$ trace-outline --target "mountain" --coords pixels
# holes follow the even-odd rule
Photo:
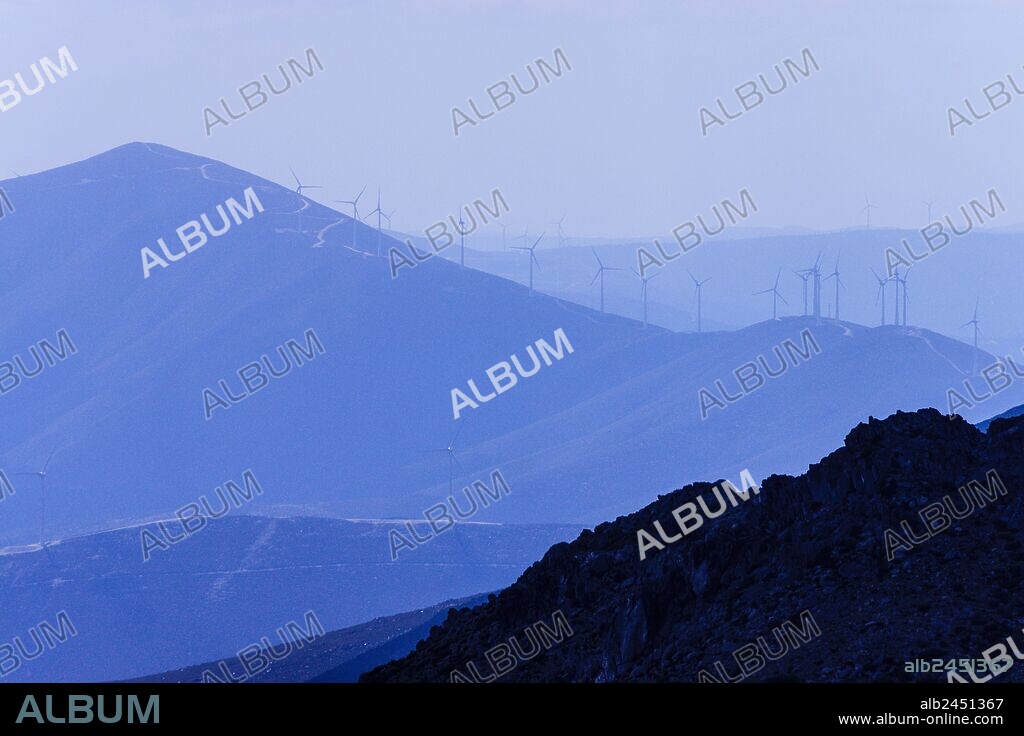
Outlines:
[[[405,613],[378,618],[362,624],[327,633],[307,643],[303,640],[297,641],[288,655],[278,659],[265,649],[260,649],[263,659],[247,654],[249,669],[236,657],[204,663],[134,680],[131,682],[154,683],[203,682],[204,673],[227,681],[220,664],[224,661],[232,679],[250,683],[322,681],[327,682],[356,682],[362,673],[408,653],[418,641],[426,637],[432,627],[442,622],[450,609],[476,606],[486,602],[486,594],[451,601]],[[279,641],[272,641],[276,654],[285,649]],[[264,660],[271,663],[263,669],[259,668]]]
[[[479,521],[593,523],[644,504],[651,489],[669,489],[676,478],[798,471],[842,439],[845,428],[867,417],[930,405],[945,410],[947,388],[959,385],[974,356],[963,344],[917,328],[874,328],[803,317],[766,321],[733,333],[677,334],[561,301],[498,277],[433,257],[391,278],[387,256],[376,256],[376,232],[353,220],[248,172],[156,144],[129,144],[71,166],[3,182],[19,209],[4,224],[9,306],[0,317],[0,341],[33,372],[33,350],[65,331],[77,350],[0,395],[5,421],[0,428],[0,468],[13,478],[18,494],[5,500],[0,532],[7,545],[39,542],[41,501],[37,479],[12,476],[40,469],[48,457],[46,536],[51,539],[123,526],[169,515],[251,469],[266,492],[248,510],[263,515],[329,515],[342,518],[418,517],[448,496],[448,463],[439,450],[457,435],[458,489],[500,471],[513,489],[510,498],[479,513]],[[803,330],[810,330],[823,351],[736,403],[702,418],[698,393],[722,381],[736,395],[735,370],[791,340],[800,343]],[[486,370],[516,356],[528,369],[538,340],[556,345],[560,330],[573,349],[501,394],[453,418],[452,389],[489,386]],[[215,227],[222,222],[216,207],[232,199],[253,209],[253,216],[186,255],[174,230],[205,215]],[[178,259],[143,275],[143,247],[160,254],[159,237]],[[981,410],[987,413],[1024,401],[1017,385]],[[282,367],[290,349],[292,372],[269,379],[261,363]],[[208,389],[239,403],[210,407]],[[264,211],[243,196],[249,187]],[[382,235],[383,252],[398,242]],[[253,379],[246,390],[238,371]]]
[[[529,364],[524,348],[563,329],[576,352],[574,358],[544,370],[465,420],[464,446],[529,423],[667,357],[655,349],[669,334],[552,299],[498,278],[433,259],[390,279],[387,258],[376,256],[375,231],[357,224],[358,250],[352,248],[351,220],[254,174],[154,144],[131,144],[66,167],[3,182],[19,209],[4,224],[7,307],[0,319],[0,342],[33,372],[32,348],[65,330],[77,351],[4,393],[0,467],[9,474],[39,469],[55,449],[46,488],[51,496],[49,523],[54,537],[103,529],[174,510],[251,468],[267,491],[260,503],[292,508],[339,502],[354,516],[377,516],[371,508],[384,498],[413,518],[447,493],[447,462],[421,451],[445,446],[456,431],[450,390],[487,379],[484,370],[517,351]],[[250,186],[264,208],[199,249],[144,276],[141,251],[163,238],[171,254],[183,252],[174,230],[206,213],[215,227],[221,223],[216,207],[231,198],[242,204]],[[234,396],[246,395],[237,371],[265,356],[281,371],[289,339],[314,356],[289,372],[230,408],[204,412],[204,390],[225,381]],[[9,543],[38,541],[38,506],[32,485],[25,481],[0,517],[0,533]],[[488,474],[509,459],[496,452],[470,471]],[[306,341],[313,329],[323,354]]]
[[[0,629],[8,642],[17,635],[32,654],[33,634],[44,620],[56,627],[55,616],[65,610],[78,635],[11,672],[11,662],[4,663],[5,681],[104,681],[147,676],[212,660],[234,657],[240,650],[265,638],[281,650],[277,631],[293,621],[307,629],[304,617],[310,611],[327,631],[362,624],[377,617],[437,605],[439,591],[453,591],[457,599],[506,586],[553,544],[574,537],[581,528],[463,522],[413,550],[402,550],[392,561],[388,531],[405,528],[399,520],[356,521],[316,518],[277,519],[238,515],[211,520],[207,527],[167,549],[153,549],[147,562],[141,554],[143,529],[161,535],[157,523],[64,540],[43,550],[0,550],[0,578],[4,583],[4,605],[0,611]],[[339,664],[330,652],[298,668],[310,677]],[[376,630],[375,644],[401,632],[398,621],[393,625],[363,627],[364,635]],[[163,525],[174,537],[184,536],[177,521]],[[431,535],[426,522],[418,521],[420,537]]]
[[[1021,537],[1024,526],[1024,417],[994,421],[986,435],[962,419],[923,409],[861,424],[847,434],[844,445],[796,477],[772,475],[753,494],[696,528],[686,509],[679,512],[692,531],[681,539],[639,557],[638,529],[654,533],[658,521],[669,536],[680,531],[671,513],[699,495],[713,512],[720,508],[709,483],[694,483],[664,496],[639,511],[582,533],[574,542],[556,545],[515,583],[479,608],[450,612],[446,621],[409,655],[363,675],[366,682],[448,682],[455,670],[470,680],[474,671],[484,680],[503,670],[502,681],[706,681],[710,678],[809,682],[946,680],[946,673],[907,673],[905,663],[920,659],[980,659],[983,652],[1010,637],[1019,642],[1024,596],[1018,583],[1024,570]],[[1017,666],[998,676],[1001,682],[1024,682],[1024,667]],[[954,519],[945,511],[948,502],[961,518]],[[542,639],[540,622],[553,632]]]
[[[917,327],[866,327],[850,322],[798,317],[765,321],[735,332],[676,333],[574,304],[436,256],[391,275],[387,251],[400,243],[373,230],[255,174],[155,144],[136,143],[61,168],[2,182],[18,209],[3,220],[5,309],[0,314],[0,470],[12,484],[0,486],[0,575],[20,604],[0,616],[10,631],[25,631],[61,609],[53,590],[75,589],[69,598],[98,639],[81,638],[24,669],[25,676],[134,677],[229,655],[307,610],[292,610],[298,602],[319,603],[333,629],[502,586],[555,542],[586,526],[639,508],[683,478],[798,473],[839,443],[849,427],[869,417],[928,406],[946,410],[946,392],[964,381],[975,358],[972,347]],[[325,566],[369,559],[381,564],[350,579],[316,579],[305,596],[296,582],[230,593],[203,584],[249,569],[248,555],[266,550],[265,533],[297,567],[313,516],[335,534]],[[495,503],[475,505],[470,524],[421,550],[403,549],[396,568],[389,557],[388,524],[423,518],[493,480],[497,472],[508,486]],[[200,512],[251,475],[262,491],[186,543],[162,551],[142,569],[139,524]],[[505,568],[465,563],[445,545],[489,537],[476,524],[531,525],[494,527]],[[501,394],[453,416],[452,391],[488,386],[515,357],[526,369]],[[235,617],[245,626],[181,636],[193,614]],[[785,372],[742,390],[736,373],[762,361]],[[1019,384],[973,410],[986,416],[1024,401]],[[113,602],[123,593],[148,616],[124,627]],[[410,581],[406,566],[445,549],[431,573]],[[200,247],[188,232],[229,226]],[[346,527],[339,519],[385,520],[377,525]],[[177,646],[152,647],[153,637],[174,635]],[[733,396],[701,410],[710,392]],[[158,609],[157,592],[184,603]],[[344,596],[358,582],[374,595]],[[556,347],[534,360],[542,341]],[[191,253],[175,233],[183,227]]]

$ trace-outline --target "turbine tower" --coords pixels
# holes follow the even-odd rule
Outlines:
[[[529,286],[531,297],[533,294],[533,269],[535,262],[539,270],[539,262],[536,258],[535,254],[535,250],[545,233],[542,233],[534,242],[532,246],[526,247],[513,246],[513,249],[515,249],[529,252],[530,263],[529,280]]]
[[[702,333],[702,288],[704,284],[711,280],[711,277],[699,281],[688,271],[687,271],[695,286],[696,297],[697,301],[697,332]],[[806,298],[805,300],[805,309],[806,307]]]
[[[564,237],[564,231],[562,225],[566,216],[564,215],[557,221],[548,223],[557,227],[557,232],[558,246],[562,247],[563,243],[568,239]]]
[[[366,185],[364,186],[358,195],[352,200],[333,200],[337,203],[347,204],[351,205],[353,212],[353,216],[352,231],[353,229],[352,247],[357,249],[357,222],[355,222],[361,218],[359,217],[358,204],[359,200],[365,191]]]
[[[754,292],[754,295],[769,294],[769,293],[773,295],[773,309],[772,318],[773,320],[777,319],[777,300],[781,298],[784,303],[788,304],[779,291],[778,288],[779,281],[781,277],[781,268],[779,270],[773,287],[759,292]]]
[[[820,250],[816,261],[812,269],[812,273],[814,281],[813,286],[813,310],[815,318],[820,320],[821,314],[821,272],[820,267],[821,253]]]
[[[39,478],[41,483],[40,539],[40,544],[43,549],[47,550],[45,538],[46,508],[46,480],[48,467],[58,448],[54,448],[39,471],[31,472],[13,473],[12,476],[34,476]]]
[[[460,211],[460,217],[458,225],[460,237],[460,266],[465,267],[465,225],[461,208]]]
[[[598,269],[589,285],[592,285],[600,277],[600,311],[603,315],[605,311],[604,288],[604,275],[605,271],[623,271],[623,268],[605,267],[593,246],[591,249],[599,265]]]
[[[978,369],[978,357],[979,353],[978,348],[980,330],[978,316],[978,304],[980,298],[976,300],[976,304],[972,320],[961,325],[961,329],[968,326],[973,326],[974,336],[974,349],[973,370],[972,375],[977,375]]]
[[[929,225],[932,221],[932,208],[936,200],[927,201],[923,202],[927,207]]]
[[[871,209],[877,209],[877,207],[870,203],[869,199],[865,196],[865,206],[862,210],[862,212],[866,212],[866,228],[870,229],[871,226],[870,221]]]
[[[835,312],[835,318],[837,322],[839,319],[839,297],[840,287],[842,283],[841,281],[839,269],[840,256],[837,254],[837,260],[833,272],[826,277],[825,281],[835,277],[836,281]]]
[[[300,197],[300,208],[298,212],[299,226],[299,232],[303,233],[302,220],[302,212],[305,206],[303,201],[303,189],[317,189],[323,187],[319,185],[304,185],[299,179],[293,169],[289,168],[296,183],[295,193]]]
[[[881,316],[880,325],[885,326],[885,285],[889,282],[889,278],[883,279],[872,268],[871,270],[879,285],[879,289],[876,298],[876,306],[879,302],[879,297],[881,301]]]
[[[903,285],[903,326],[906,327],[907,325],[908,299],[907,278],[909,276],[910,268],[908,267],[902,279],[898,279],[899,283]]]
[[[895,299],[894,320],[893,324],[899,327],[900,323],[899,312],[900,285],[901,281],[899,273],[899,266],[897,265],[894,269],[894,275],[890,279],[895,283]]]
[[[658,275],[657,272],[647,277],[641,277],[639,273],[634,269],[633,272],[642,282],[641,289],[641,298],[643,309],[643,325],[646,329],[648,322],[648,282],[656,276]]]
[[[449,483],[450,495],[454,495],[454,474],[455,466],[458,465],[459,469],[465,472],[455,454],[456,444],[462,425],[460,425],[452,439],[446,447],[424,451],[427,452],[443,452],[447,454],[449,461]]]
[[[390,226],[390,216],[382,211],[381,207],[380,190],[378,187],[377,204],[375,209],[368,213],[368,217],[377,214],[377,229],[378,233],[377,254],[379,256],[381,255],[382,239],[382,218],[388,220]]]

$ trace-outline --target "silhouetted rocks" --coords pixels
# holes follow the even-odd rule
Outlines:
[[[639,559],[636,531],[660,520],[667,534],[678,533],[671,511],[712,487],[698,482],[664,496],[638,512],[584,532],[574,542],[555,545],[513,585],[477,609],[454,611],[411,654],[367,673],[365,681],[449,681],[453,671],[473,661],[481,674],[493,671],[484,653],[561,610],[574,634],[504,673],[497,681],[697,681],[701,669],[722,680],[715,661],[734,677],[741,670],[732,653],[763,636],[774,649],[772,631],[808,610],[822,633],[747,675],[750,681],[946,681],[946,673],[906,673],[905,662],[917,659],[979,659],[985,650],[1020,631],[1024,620],[1021,541],[1024,470],[1024,417],[994,420],[985,434],[964,420],[929,409],[861,423],[847,435],[844,445],[797,477],[772,476],[763,481],[759,494],[711,519],[679,541]],[[919,512],[975,481],[990,489],[986,475],[994,469],[1008,491],[930,535]],[[902,535],[905,520],[918,541],[887,556],[885,530]],[[997,676],[1000,682],[1024,681],[1024,663]]]

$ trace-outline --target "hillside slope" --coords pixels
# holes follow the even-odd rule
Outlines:
[[[554,543],[574,537],[581,528],[535,525],[505,525],[462,522],[414,550],[403,550],[391,560],[388,530],[405,528],[399,521],[351,521],[317,518],[278,519],[239,515],[210,521],[208,527],[166,549],[153,549],[148,563],[141,557],[141,528],[160,534],[158,526],[133,527],[68,539],[43,550],[0,550],[0,578],[3,582],[5,604],[0,610],[0,631],[30,642],[28,631],[45,619],[53,623],[55,612],[65,610],[79,633],[72,640],[6,674],[6,681],[99,681],[142,677],[233,655],[264,637],[277,644],[276,631],[290,621],[301,623],[309,610],[327,631],[362,624],[376,617],[437,605],[447,590],[459,598],[505,587]],[[173,535],[184,536],[176,521],[165,525]],[[425,522],[419,523],[419,535],[430,534]]]

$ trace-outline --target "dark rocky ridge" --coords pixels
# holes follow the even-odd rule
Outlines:
[[[738,671],[731,652],[761,636],[774,644],[772,629],[810,609],[822,635],[752,674],[750,681],[946,681],[945,673],[905,673],[906,660],[980,658],[983,651],[1012,635],[1020,642],[1024,615],[1021,544],[1024,472],[1024,417],[995,420],[985,434],[963,420],[929,409],[861,423],[847,435],[844,445],[797,477],[773,476],[762,482],[760,495],[727,511],[679,541],[639,559],[636,531],[660,519],[668,535],[677,530],[670,511],[712,487],[700,482],[660,497],[644,509],[582,533],[574,542],[555,545],[514,584],[476,609],[453,610],[411,654],[365,674],[362,681],[449,681],[451,671],[473,661],[483,674],[491,672],[483,653],[515,635],[528,646],[522,631],[560,608],[572,627],[574,635],[505,674],[499,681],[695,681],[701,668],[717,676],[713,663],[719,659],[730,673]],[[887,562],[883,534],[906,518],[917,535],[923,532],[918,510],[948,494],[962,507],[957,488],[973,479],[984,483],[990,469],[995,469],[1009,492],[912,549],[896,551],[894,561]],[[1024,682],[1024,663],[998,675],[1001,682]]]

